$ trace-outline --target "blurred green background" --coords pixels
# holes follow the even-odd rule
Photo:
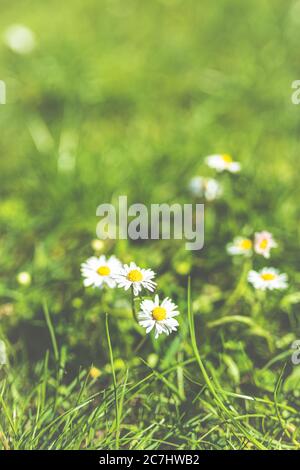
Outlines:
[[[178,352],[189,353],[185,318],[187,274],[192,274],[195,313],[200,325],[199,340],[217,362],[227,339],[232,352],[242,342],[252,364],[240,366],[247,375],[287,348],[300,332],[296,313],[300,278],[299,265],[299,141],[300,107],[291,103],[291,83],[299,77],[300,2],[287,0],[254,0],[247,2],[236,0],[150,0],[74,0],[41,2],[36,0],[1,1],[0,29],[3,33],[13,23],[24,24],[34,32],[37,45],[30,55],[18,55],[0,43],[0,78],[7,84],[7,104],[0,107],[0,195],[1,253],[0,320],[16,364],[40,360],[51,346],[43,311],[45,301],[50,309],[59,343],[67,346],[72,373],[93,363],[101,367],[108,363],[104,318],[105,310],[111,312],[112,338],[116,356],[129,359],[142,334],[129,322],[130,308],[125,294],[110,292],[104,297],[97,291],[83,290],[79,264],[94,253],[90,242],[95,238],[97,205],[116,200],[119,195],[128,194],[129,203],[191,202],[187,188],[190,177],[198,174],[215,175],[204,164],[204,157],[212,153],[229,153],[243,165],[240,175],[221,175],[225,190],[224,197],[213,206],[206,206],[206,238],[204,250],[196,253],[186,252],[179,242],[132,243],[123,241],[106,245],[103,252],[116,254],[124,261],[133,260],[158,272],[161,290],[178,302],[182,312],[180,335],[159,343],[148,342],[143,351],[146,356],[154,351],[169,365]],[[269,229],[280,243],[270,264],[289,274],[291,290],[283,302],[276,293],[259,323],[259,334],[236,330],[207,333],[205,324],[220,317],[224,302],[237,283],[242,266],[226,254],[225,246],[234,236]],[[248,291],[231,313],[251,315],[251,295]],[[271,391],[276,376],[254,380],[252,386]],[[28,271],[33,278],[30,286],[19,286],[15,277],[22,271]],[[259,259],[256,268],[265,264]]]
[[[108,1],[36,2],[2,2],[0,25],[3,31],[13,23],[25,24],[35,32],[37,45],[31,55],[16,55],[2,44],[0,51],[1,79],[7,83],[7,105],[0,108],[1,129],[1,222],[2,282],[9,288],[15,287],[15,273],[29,269],[37,283],[44,282],[46,291],[56,288],[50,282],[66,277],[79,280],[78,267],[83,257],[90,253],[89,242],[95,235],[97,205],[114,200],[120,194],[128,194],[129,202],[165,202],[187,200],[186,187],[190,176],[206,173],[202,158],[209,153],[226,151],[242,162],[243,171],[226,193],[227,205],[219,208],[217,225],[206,237],[206,246],[199,256],[206,259],[239,232],[246,223],[253,229],[274,228],[284,247],[282,257],[287,262],[294,263],[299,239],[298,137],[300,109],[291,103],[291,82],[297,78],[300,7],[298,2],[276,1],[241,2],[237,1],[205,2],[165,0],[147,2],[112,0]]]

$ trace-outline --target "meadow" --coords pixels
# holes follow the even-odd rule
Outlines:
[[[293,363],[291,345],[300,338],[299,308],[300,296],[299,220],[300,216],[299,159],[300,107],[291,103],[292,82],[299,78],[300,1],[284,0],[202,0],[129,0],[1,1],[0,79],[6,83],[7,104],[0,106],[1,137],[0,142],[0,337],[6,349],[6,364],[0,366],[0,449],[69,449],[299,450],[300,365]],[[205,242],[202,250],[188,251],[181,240],[99,240],[96,236],[96,207],[103,203],[117,204],[119,195],[127,195],[129,203],[205,203]],[[134,320],[130,289],[86,287],[79,268],[89,257],[102,255],[154,271],[160,298],[170,297],[178,307],[178,330],[156,338]],[[252,256],[230,254],[230,245],[237,236],[249,241],[262,231],[270,232],[277,244],[268,259],[253,250]],[[248,279],[250,270],[258,271],[271,266],[288,276],[286,288],[272,290],[256,288]],[[223,190],[216,199],[194,192],[190,180],[198,176],[215,179]],[[207,155],[230,155],[241,167],[239,172],[218,171],[207,164]],[[26,34],[7,29],[16,24],[25,25],[34,35]],[[142,295],[150,299],[154,295],[144,289]],[[134,301],[134,308],[139,311],[139,296]]]

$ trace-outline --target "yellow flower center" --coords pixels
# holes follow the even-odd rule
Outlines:
[[[263,239],[260,243],[260,245],[259,245],[261,249],[266,249],[268,245],[268,241],[267,239]]]
[[[166,319],[166,309],[158,306],[159,307],[155,307],[152,311],[152,315],[153,319],[157,321],[161,321],[165,319]]]
[[[109,267],[107,266],[101,266],[97,269],[97,273],[102,276],[107,276],[109,275],[111,271]]]
[[[262,275],[261,273],[261,278],[266,281],[271,281],[275,279],[277,277],[272,273],[263,273]]]
[[[225,163],[231,163],[233,161],[232,157],[228,154],[224,154],[223,153],[222,158]]]
[[[132,269],[127,275],[127,279],[132,282],[138,282],[142,281],[143,277],[142,273],[138,270],[136,269]]]
[[[252,241],[249,239],[245,239],[241,241],[240,246],[242,249],[246,250],[250,250],[252,247]]]

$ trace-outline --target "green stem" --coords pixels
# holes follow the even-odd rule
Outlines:
[[[138,321],[135,305],[135,298],[133,289],[133,285],[131,288],[131,299],[132,313],[134,318],[137,323],[138,323]]]
[[[251,260],[247,259],[246,259],[243,266],[240,278],[236,287],[232,293],[228,298],[224,306],[223,314],[224,316],[228,314],[233,306],[237,303],[239,299],[243,296],[247,280],[247,276],[249,271],[251,268]]]
[[[147,337],[148,336],[144,336],[138,344],[134,351],[134,355],[135,354],[139,351],[146,341]]]

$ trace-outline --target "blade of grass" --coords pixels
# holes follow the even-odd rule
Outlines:
[[[46,321],[49,331],[53,348],[55,358],[58,364],[59,360],[59,355],[58,348],[57,344],[54,329],[51,320],[47,304],[45,301],[43,307]]]
[[[114,364],[113,353],[109,330],[108,315],[106,312],[106,333],[109,351],[109,354],[112,372],[113,382],[115,401],[114,399],[115,405],[115,419],[116,433],[115,442],[116,450],[120,449],[119,448],[120,426],[119,417],[120,417],[119,413],[118,394],[118,390],[115,371]]]

